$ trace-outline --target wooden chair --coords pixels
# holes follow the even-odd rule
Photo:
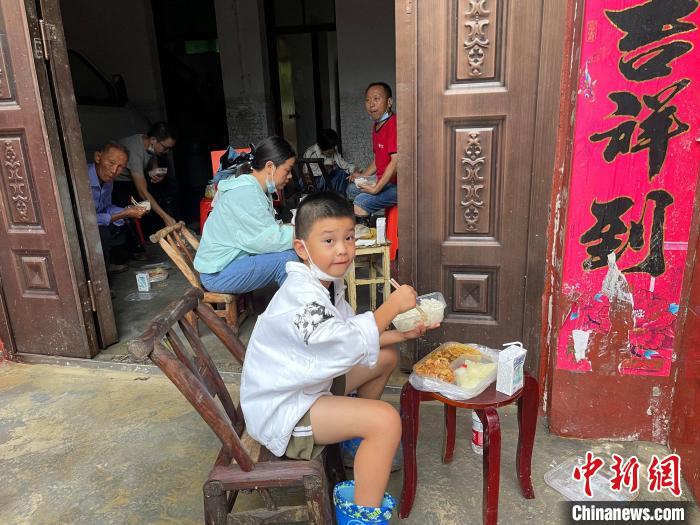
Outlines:
[[[315,180],[311,167],[314,163],[318,167],[325,182],[326,189],[330,190],[332,188],[331,183],[330,175],[328,172],[324,163],[325,159],[318,157],[320,158],[298,158],[295,163],[301,167],[304,185],[308,190],[317,191]]]
[[[199,275],[193,265],[194,258],[200,242],[193,233],[181,222],[162,229],[150,236],[151,242],[158,243],[187,279],[192,286],[202,290],[204,302],[217,306],[216,314],[224,318],[237,335],[240,326],[246,318],[248,313],[247,307],[239,314],[238,308],[239,296],[232,294],[212,292],[205,291],[202,286]]]
[[[222,342],[235,359],[242,365],[245,357],[245,348],[241,341],[208,304],[203,303],[204,294],[200,289],[194,288],[156,317],[141,336],[129,343],[129,351],[136,360],[143,361],[150,358],[176,386],[210,427],[223,444],[210,473],[203,486],[205,523],[215,525],[244,525],[306,521],[320,525],[333,523],[332,489],[336,483],[345,479],[338,445],[326,447],[319,457],[311,461],[289,460],[277,458],[247,434],[241,407],[234,403],[211,357],[189,319],[193,316],[204,323]],[[305,498],[305,505],[278,506],[270,489],[284,487],[302,487]],[[259,492],[266,507],[237,513],[232,510],[240,490]]]

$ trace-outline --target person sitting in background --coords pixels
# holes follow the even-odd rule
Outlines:
[[[372,139],[374,158],[370,165],[361,172],[350,177],[352,181],[359,177],[367,178],[376,173],[376,183],[352,184],[348,187],[347,196],[353,201],[358,222],[366,222],[370,214],[397,204],[397,135],[396,116],[392,109],[392,91],[390,86],[383,82],[377,82],[369,85],[365,92],[365,107],[367,112],[373,120]]]
[[[345,195],[348,184],[348,177],[355,173],[355,168],[353,164],[346,161],[338,151],[339,139],[337,132],[332,129],[327,128],[320,131],[317,138],[317,143],[309,147],[304,154],[304,158],[323,158],[326,171],[328,174],[331,187],[326,189],[326,182],[323,177],[320,167],[315,164],[309,164],[314,177],[317,190],[332,190]]]
[[[194,262],[194,267],[200,274],[201,282],[206,289],[213,292],[240,294],[263,288],[273,282],[280,286],[286,278],[285,264],[289,261],[298,261],[296,254],[292,248],[293,228],[276,220],[272,201],[274,193],[281,190],[290,180],[296,154],[290,144],[280,137],[272,136],[263,140],[247,154],[247,161],[237,169],[238,176],[222,180],[218,184],[216,203],[204,226],[201,241]]]
[[[117,177],[115,187],[115,203],[122,206],[127,206],[132,197],[149,201],[152,209],[162,220],[166,226],[174,225],[177,221],[165,210],[170,207],[164,202],[168,199],[168,193],[172,193],[167,186],[174,186],[175,182],[172,177],[167,177],[167,168],[158,168],[158,158],[166,156],[176,144],[176,134],[172,127],[165,122],[157,122],[151,126],[145,135],[136,134],[117,140],[129,150],[129,160],[125,172]]]
[[[122,144],[111,141],[105,144],[102,149],[94,154],[94,163],[88,164],[88,175],[97,216],[97,220],[105,263],[108,272],[116,272],[126,270],[127,266],[123,264],[111,264],[111,249],[124,241],[117,240],[121,237],[119,230],[124,226],[124,219],[131,218],[141,218],[147,211],[145,207],[137,206],[130,206],[125,208],[114,205],[112,201],[113,181],[127,164],[129,157],[129,152]]]

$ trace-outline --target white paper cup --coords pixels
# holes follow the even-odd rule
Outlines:
[[[137,272],[136,275],[137,288],[139,292],[146,292],[150,291],[150,280],[148,272]]]

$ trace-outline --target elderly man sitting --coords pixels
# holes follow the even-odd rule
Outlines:
[[[128,266],[121,264],[110,264],[111,259],[110,254],[112,247],[122,243],[118,241],[120,227],[125,225],[124,219],[131,218],[141,218],[147,211],[147,207],[137,206],[129,206],[125,208],[115,206],[112,202],[113,181],[126,165],[129,157],[129,153],[126,147],[118,143],[110,141],[106,143],[104,147],[94,155],[94,163],[88,164],[88,174],[97,216],[97,220],[106,268],[112,273],[125,270]]]

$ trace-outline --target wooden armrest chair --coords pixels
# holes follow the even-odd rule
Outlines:
[[[302,166],[302,175],[305,171],[309,176],[305,180],[305,185],[314,191],[317,190],[313,173],[311,169],[311,165],[316,164],[320,170],[326,186],[326,189],[330,191],[332,189],[330,176],[324,164],[325,160],[319,157],[320,158],[297,158],[296,164]]]
[[[325,447],[321,455],[312,461],[290,460],[276,457],[247,434],[241,406],[234,403],[215,365],[197,332],[192,326],[191,317],[201,320],[222,342],[236,360],[242,365],[245,355],[245,348],[241,341],[208,304],[202,302],[204,295],[201,290],[194,288],[156,317],[141,336],[129,343],[129,352],[138,361],[150,358],[176,386],[210,427],[223,445],[203,487],[205,523],[214,525],[244,525],[270,523],[308,522],[320,525],[333,524],[332,493],[333,486],[345,478],[338,445]],[[270,489],[283,487],[302,487],[305,498],[305,505],[277,506]],[[240,490],[259,492],[266,507],[237,513],[232,510]]]
[[[246,318],[248,313],[247,306],[239,315],[238,306],[238,296],[233,294],[210,292],[204,290],[200,280],[199,274],[194,268],[193,263],[196,251],[199,247],[199,241],[193,233],[181,222],[162,229],[150,236],[151,242],[158,243],[183,274],[192,286],[203,291],[203,301],[219,308],[214,310],[216,314],[224,318],[237,335],[240,326]]]

